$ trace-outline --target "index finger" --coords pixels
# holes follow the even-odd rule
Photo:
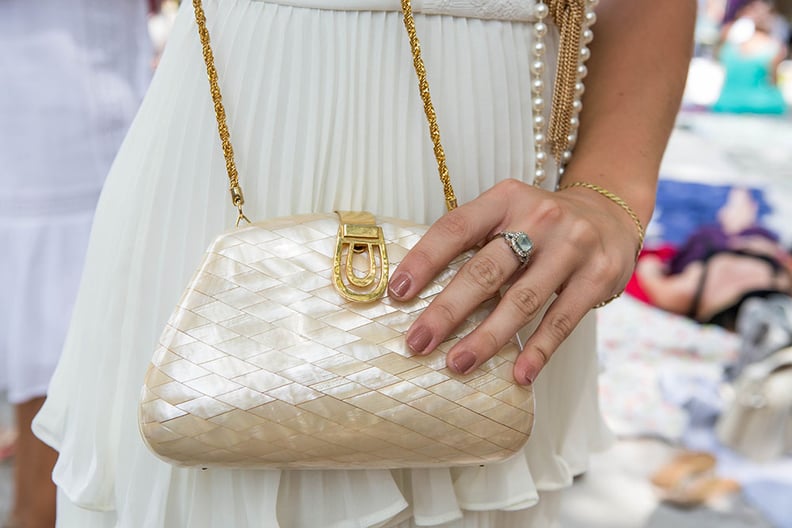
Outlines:
[[[463,252],[473,247],[486,237],[494,227],[500,225],[506,209],[505,204],[501,204],[497,194],[489,190],[476,199],[449,212],[433,224],[422,238],[406,255],[389,281],[389,294],[400,300],[409,300],[456,257]]]

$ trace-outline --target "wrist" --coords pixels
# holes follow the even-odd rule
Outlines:
[[[623,198],[611,191],[597,184],[584,181],[575,181],[565,182],[558,187],[558,191],[578,189],[584,192],[593,192],[599,194],[602,198],[607,200],[620,209],[622,214],[629,218],[634,227],[638,242],[635,255],[636,261],[643,246],[646,231],[643,223],[638,215],[635,211]]]

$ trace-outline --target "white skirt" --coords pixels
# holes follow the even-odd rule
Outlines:
[[[172,467],[147,452],[137,431],[136,408],[142,380],[160,332],[208,243],[232,224],[236,213],[228,198],[226,174],[190,3],[185,1],[152,86],[116,160],[99,203],[84,276],[66,346],[45,405],[35,422],[35,433],[61,453],[53,476],[60,489],[59,525],[95,527],[280,527],[459,526],[471,527],[550,526],[559,501],[551,492],[571,485],[573,476],[586,470],[589,452],[604,447],[610,438],[598,413],[593,317],[587,317],[535,382],[537,424],[524,452],[506,462],[485,467],[388,471],[195,470]],[[444,214],[444,202],[402,22],[398,13],[337,11],[287,7],[246,0],[207,1],[206,9],[248,215],[253,219],[336,209],[362,209],[428,223]],[[453,181],[461,202],[468,201],[503,178],[528,179],[533,167],[529,66],[532,29],[528,23],[419,15],[417,23]]]

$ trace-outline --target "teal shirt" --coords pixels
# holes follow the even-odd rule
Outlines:
[[[776,46],[770,46],[751,55],[745,55],[737,45],[727,42],[721,49],[720,60],[725,69],[725,78],[721,93],[712,110],[718,112],[768,114],[783,114],[786,109],[785,101],[779,88],[771,82],[771,69],[774,57],[779,52]]]

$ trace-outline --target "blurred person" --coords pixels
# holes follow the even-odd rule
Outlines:
[[[670,251],[644,252],[639,259],[634,278],[628,291],[638,298],[665,310],[689,317],[701,323],[715,324],[732,331],[736,330],[737,317],[743,304],[750,298],[766,298],[780,294],[788,296],[792,294],[792,259],[775,234],[757,224],[758,205],[747,189],[735,188],[730,193],[727,202],[719,211],[717,225],[704,226],[693,232],[681,246]]]
[[[724,11],[722,20],[722,24],[725,26],[735,21],[738,17],[738,13],[744,6],[753,0],[726,0],[724,7]]]
[[[695,54],[696,57],[711,57],[712,51],[719,41],[721,24],[723,19],[726,7],[726,0],[698,0],[698,11],[695,32],[696,47]]]
[[[711,108],[716,112],[764,114],[778,115],[786,112],[786,104],[778,85],[777,72],[779,64],[787,57],[787,48],[783,40],[774,35],[778,30],[778,17],[771,2],[767,0],[751,0],[737,10],[735,19],[725,24],[722,31],[721,42],[717,50],[717,57],[725,71],[725,77],[719,98]]]
[[[767,0],[773,9],[773,13],[771,25],[772,29],[771,34],[780,41],[789,43],[788,40],[792,35],[790,32],[790,24],[787,19],[788,13],[786,15],[781,13],[776,0]],[[723,14],[720,26],[725,27],[731,24],[741,16],[741,10],[746,6],[755,0],[727,0],[724,6]],[[781,2],[782,8],[785,3]]]
[[[14,496],[9,527],[36,528],[55,525],[55,487],[50,477],[57,453],[32,435],[30,424],[45,398],[49,381],[61,352],[81,272],[95,206],[105,176],[150,78],[150,49],[146,30],[147,0],[37,0],[5,0],[0,3],[0,207],[0,292],[0,392],[5,391],[15,410],[17,436],[13,449],[15,457]],[[2,447],[10,455],[12,446]]]

